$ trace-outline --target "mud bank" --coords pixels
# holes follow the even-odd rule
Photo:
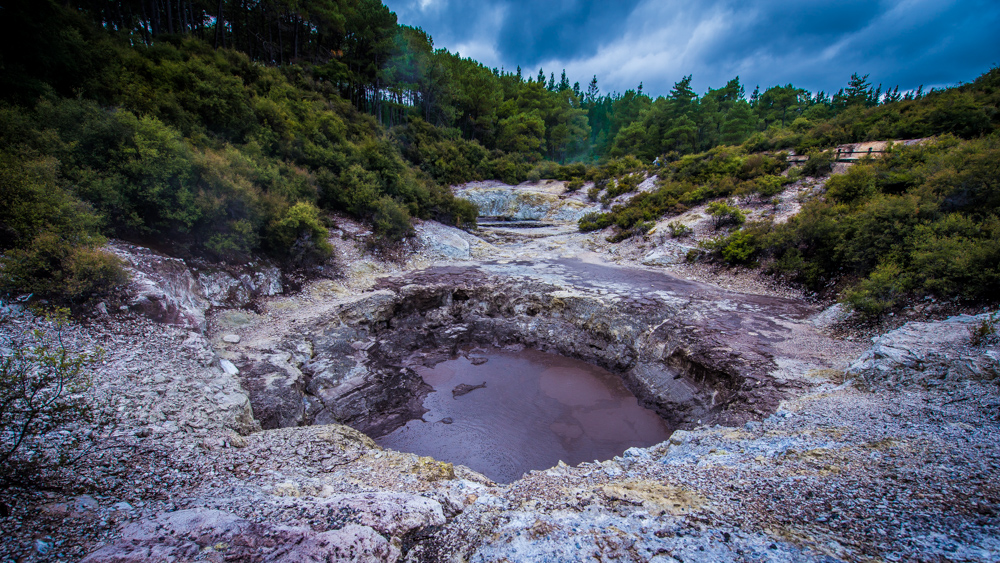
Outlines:
[[[304,320],[294,334],[255,341],[253,325],[243,330],[249,336],[227,350],[250,394],[255,414],[265,428],[334,423],[348,424],[371,435],[382,435],[423,414],[421,403],[428,389],[413,369],[416,365],[431,366],[472,346],[484,345],[515,349],[526,347],[582,360],[616,373],[644,405],[655,410],[671,427],[687,428],[704,423],[739,424],[771,415],[789,388],[803,383],[787,379],[787,369],[840,369],[830,352],[838,346],[804,320],[815,311],[809,304],[793,300],[731,293],[660,273],[564,260],[544,263],[495,263],[464,267],[438,267],[380,280],[374,291],[344,301],[317,318]]]

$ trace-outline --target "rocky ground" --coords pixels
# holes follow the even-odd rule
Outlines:
[[[844,330],[846,313],[754,274],[684,263],[687,250],[715,232],[701,207],[674,219],[692,227],[692,238],[670,238],[665,220],[648,236],[612,246],[604,233],[579,234],[572,226],[578,215],[597,208],[584,194],[566,194],[560,182],[512,188],[495,183],[471,184],[456,190],[504,221],[489,221],[475,235],[426,221],[414,241],[391,260],[371,252],[363,226],[337,218],[335,275],[287,295],[267,265],[198,271],[126,244],[114,246],[140,273],[136,296],[123,310],[105,307],[63,333],[70,350],[105,350],[101,362],[91,367],[96,388],[120,422],[88,458],[49,477],[52,487],[6,494],[10,515],[0,518],[0,560],[175,561],[579,561],[1000,561],[1000,349],[994,337],[972,344],[970,334],[987,320],[985,315],[938,320],[947,310],[928,304],[872,343]],[[383,391],[407,384],[406,362],[429,361],[460,342],[485,338],[552,349],[612,367],[652,405],[682,385],[699,406],[666,443],[608,460],[536,471],[509,485],[496,484],[464,467],[379,448],[364,434],[330,420],[372,421],[371,413],[405,411],[407,398]],[[822,183],[809,180],[793,185],[776,203],[743,202],[751,212],[786,217]],[[2,328],[7,337],[53,326],[16,306],[4,306]],[[731,393],[720,411],[717,393]]]

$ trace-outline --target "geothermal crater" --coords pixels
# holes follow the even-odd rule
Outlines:
[[[246,350],[241,369],[256,416],[264,428],[335,423],[349,424],[393,448],[424,453],[414,437],[425,428],[429,442],[444,443],[450,427],[461,428],[474,414],[475,408],[458,416],[439,409],[441,400],[474,402],[497,391],[528,404],[542,391],[500,379],[460,397],[434,385],[435,370],[454,369],[452,362],[468,362],[470,368],[490,371],[490,363],[544,356],[583,361],[579,376],[564,382],[569,393],[583,392],[585,372],[600,368],[609,372],[603,379],[634,394],[635,408],[647,407],[659,415],[662,426],[654,438],[649,424],[637,422],[635,442],[627,436],[597,453],[572,442],[557,455],[549,444],[578,432],[591,421],[567,422],[568,413],[543,423],[549,433],[493,428],[512,442],[518,432],[537,442],[519,448],[526,452],[551,450],[532,467],[505,462],[477,468],[503,482],[517,477],[526,468],[542,469],[560,460],[581,462],[615,455],[630,446],[649,446],[667,437],[668,430],[712,422],[735,424],[771,413],[784,393],[781,372],[790,362],[809,367],[815,359],[801,342],[816,334],[800,320],[812,310],[802,302],[734,293],[655,272],[588,263],[577,259],[544,262],[503,262],[431,268],[380,280],[373,292],[343,301],[269,349]],[[497,355],[481,366],[471,366],[474,358],[462,352],[478,347],[495,350]],[[454,384],[479,385],[487,379],[473,375]],[[591,415],[599,417],[608,404],[597,401]],[[791,336],[800,339],[798,346],[785,346]]]

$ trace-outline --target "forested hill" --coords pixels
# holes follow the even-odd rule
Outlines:
[[[0,18],[0,249],[4,252],[3,289],[84,298],[118,283],[114,261],[94,249],[108,236],[155,242],[212,259],[238,261],[260,252],[305,268],[328,257],[325,211],[341,211],[369,222],[385,241],[397,240],[411,232],[410,217],[434,218],[456,226],[475,223],[475,208],[451,195],[448,184],[491,177],[514,183],[547,170],[568,178],[596,174],[587,165],[630,155],[646,165],[669,162],[722,145],[742,145],[745,152],[791,148],[803,152],[852,141],[952,134],[968,139],[992,134],[1000,123],[997,69],[966,85],[942,91],[902,93],[855,75],[839,93],[810,93],[791,84],[747,91],[738,78],[698,96],[684,76],[666,96],[652,98],[639,87],[624,93],[602,93],[596,76],[573,83],[564,73],[493,69],[435,47],[425,32],[401,24],[379,0],[7,0]]]

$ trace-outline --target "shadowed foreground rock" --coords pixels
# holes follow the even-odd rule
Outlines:
[[[119,540],[95,552],[83,560],[88,563],[114,563],[156,561],[182,561],[199,559],[254,562],[299,562],[303,561],[390,562],[399,559],[401,538],[412,531],[445,523],[445,518],[440,503],[423,497],[399,493],[369,493],[356,495],[340,495],[319,501],[316,508],[328,515],[328,530],[268,523],[253,523],[225,511],[206,509],[188,509],[164,514],[155,519],[131,524],[124,529]]]

